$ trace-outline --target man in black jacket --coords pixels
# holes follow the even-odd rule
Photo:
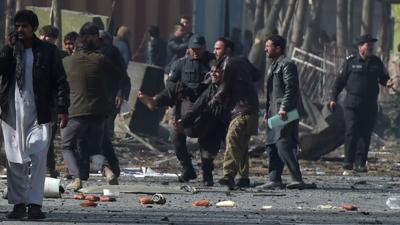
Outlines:
[[[297,108],[300,94],[299,89],[299,84],[297,68],[293,61],[292,61],[284,55],[286,44],[286,40],[282,37],[278,35],[272,35],[267,40],[265,49],[267,56],[273,60],[271,65],[267,74],[267,95],[266,114],[265,119],[278,115],[283,120],[287,120],[287,113]],[[260,186],[259,189],[268,189],[283,188],[282,180],[281,176],[283,171],[284,165],[286,164],[292,176],[294,182],[288,185],[287,188],[303,188],[304,184],[296,154],[298,141],[298,126],[299,120],[295,120],[283,126],[272,128],[267,127],[267,140],[266,144],[269,155],[269,176],[270,182]]]
[[[251,136],[257,134],[258,126],[258,120],[259,102],[257,92],[254,83],[262,76],[255,67],[244,57],[232,57],[234,50],[234,44],[229,40],[225,38],[218,38],[214,45],[214,53],[217,59],[223,61],[223,82],[221,85],[221,91],[216,94],[211,104],[213,108],[216,105],[227,105],[230,115],[230,120],[226,138],[226,149],[224,155],[223,172],[223,176],[219,181],[220,184],[228,186],[229,189],[234,189],[236,185],[240,187],[247,187],[250,185],[249,174],[249,162],[248,147]]]
[[[333,111],[336,104],[337,98],[341,91],[345,88],[347,92],[343,107],[346,127],[345,138],[345,158],[343,167],[345,176],[353,169],[355,163],[354,170],[358,172],[367,172],[367,168],[366,164],[370,142],[370,138],[374,127],[377,111],[377,100],[379,92],[379,84],[389,88],[393,86],[393,82],[390,78],[381,60],[377,56],[373,55],[373,51],[374,43],[378,40],[367,34],[358,38],[357,42],[358,46],[358,54],[349,56],[342,66],[332,90],[332,94],[330,106]]]
[[[37,16],[31,10],[21,10],[14,16],[14,24],[15,32],[9,36],[9,44],[0,51],[0,76],[1,80],[0,101],[2,126],[7,157],[8,199],[9,203],[14,205],[13,211],[6,216],[11,219],[21,219],[26,217],[26,206],[28,206],[28,219],[42,219],[46,217],[41,210],[43,198],[46,162],[46,156],[50,141],[51,131],[51,114],[53,106],[57,114],[60,127],[65,127],[68,123],[69,89],[59,52],[56,46],[40,41],[34,34],[39,25]]]
[[[171,106],[178,105],[184,98],[195,99],[193,105],[190,110],[185,113],[175,124],[175,130],[184,136],[195,137],[199,139],[200,150],[203,174],[203,182],[205,186],[213,186],[213,177],[212,173],[214,168],[214,160],[220,148],[220,145],[226,135],[227,115],[225,107],[217,107],[211,108],[209,104],[218,92],[220,84],[222,81],[222,75],[220,68],[222,63],[219,63],[219,66],[215,65],[212,66],[207,79],[194,91],[188,87],[181,81],[172,84],[155,96],[151,97],[139,92],[138,99],[151,109],[154,109],[161,106]],[[197,99],[196,92],[202,93]],[[183,157],[179,155],[178,158]]]

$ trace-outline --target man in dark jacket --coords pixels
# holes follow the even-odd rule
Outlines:
[[[121,71],[117,74],[109,74],[108,77],[109,77],[108,88],[110,91],[110,101],[114,103],[112,107],[111,113],[108,117],[105,123],[104,131],[103,146],[103,153],[105,158],[107,162],[104,166],[103,171],[103,175],[106,177],[107,181],[110,185],[114,185],[118,184],[118,178],[120,174],[120,170],[119,161],[115,153],[112,143],[111,139],[114,133],[114,121],[120,109],[120,107],[124,99],[128,97],[129,92],[130,88],[130,80],[126,71],[126,66],[122,57],[119,51],[116,47],[112,45],[112,36],[106,31],[100,30],[100,51],[108,60],[114,64],[115,68],[119,69]],[[119,74],[123,74],[122,76]]]
[[[175,124],[175,129],[180,133],[190,137],[197,137],[199,142],[203,174],[203,182],[205,186],[213,186],[213,177],[212,173],[214,168],[214,160],[220,148],[220,145],[226,135],[227,119],[227,111],[223,106],[218,108],[211,108],[209,104],[214,96],[218,93],[219,87],[222,80],[222,73],[219,71],[221,66],[213,65],[210,70],[208,78],[201,84],[195,92],[190,88],[186,86],[183,82],[179,81],[171,85],[155,96],[151,97],[139,92],[138,99],[151,109],[158,107],[179,105],[182,100],[187,98],[195,100],[191,109],[184,114]],[[201,93],[199,97],[196,99],[196,92]]]
[[[51,113],[54,107],[57,114],[60,127],[66,127],[68,120],[69,94],[69,87],[65,77],[65,73],[57,47],[51,44],[40,41],[34,34],[39,25],[37,16],[31,10],[22,10],[17,12],[14,18],[14,24],[15,32],[10,35],[9,44],[0,51],[0,76],[1,80],[0,95],[1,119],[6,153],[8,161],[7,165],[8,193],[8,202],[14,205],[13,211],[6,216],[10,219],[21,219],[26,217],[26,206],[28,206],[28,219],[43,219],[46,215],[40,210],[43,201],[46,161],[46,156],[50,141],[51,131]]]
[[[62,146],[64,158],[69,170],[70,174],[76,178],[67,187],[67,189],[76,190],[82,188],[82,181],[88,179],[90,166],[89,157],[91,155],[103,156],[102,147],[104,131],[104,124],[107,118],[111,113],[113,103],[110,98],[111,94],[108,85],[112,79],[120,79],[121,73],[105,56],[97,52],[99,43],[98,41],[99,31],[96,25],[92,24],[88,24],[82,27],[76,46],[76,52],[71,56],[66,57],[63,61],[71,91],[71,105],[69,109],[71,120],[67,127],[61,130]],[[99,158],[96,164],[100,169],[103,164],[103,160]]]
[[[267,56],[273,60],[267,75],[267,95],[266,114],[265,119],[278,115],[282,120],[286,120],[288,112],[297,109],[300,95],[299,88],[299,83],[297,69],[296,65],[288,58],[284,54],[286,44],[286,40],[282,37],[278,35],[271,35],[267,40],[265,49]],[[260,186],[259,189],[268,189],[283,188],[282,178],[281,177],[285,163],[286,164],[292,176],[294,182],[288,185],[287,188],[302,188],[304,184],[297,157],[298,139],[298,126],[299,120],[294,120],[288,124],[270,129],[271,128],[267,127],[267,139],[266,143],[269,156],[269,176],[270,182]]]
[[[167,46],[167,57],[166,66],[164,70],[166,74],[170,74],[173,63],[185,55],[186,51],[188,47],[188,42],[183,42],[183,38],[185,34],[184,28],[182,24],[178,23],[179,24],[175,24],[174,29],[172,36],[168,41]]]
[[[163,68],[165,64],[166,50],[166,45],[165,41],[160,38],[159,32],[159,28],[157,26],[151,25],[153,26],[150,26],[147,32],[149,37],[148,38],[146,52],[146,63],[151,65],[155,65]]]
[[[230,120],[228,130],[226,137],[226,149],[224,155],[223,172],[223,176],[219,181],[220,184],[228,186],[229,189],[234,189],[236,185],[240,187],[247,187],[250,185],[249,174],[249,164],[248,147],[251,136],[257,134],[258,126],[258,120],[259,102],[257,93],[254,82],[260,79],[261,75],[257,70],[246,58],[240,57],[232,57],[234,50],[233,42],[225,38],[218,38],[214,45],[214,50],[217,60],[224,60],[223,73],[223,77],[222,91],[214,97],[213,105],[227,105],[230,115]]]
[[[332,90],[332,95],[330,105],[331,109],[334,110],[339,93],[345,88],[347,92],[343,108],[346,128],[345,137],[345,158],[343,167],[344,171],[343,174],[346,175],[352,170],[355,163],[354,170],[358,172],[367,172],[367,165],[366,165],[371,136],[374,126],[378,107],[377,102],[379,91],[379,84],[389,88],[393,86],[393,82],[390,78],[381,60],[377,56],[373,55],[373,51],[374,43],[378,40],[367,34],[358,38],[357,42],[358,48],[358,54],[349,56],[342,66]]]

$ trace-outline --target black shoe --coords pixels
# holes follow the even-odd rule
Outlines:
[[[210,187],[214,185],[214,184],[213,180],[203,180],[204,187],[205,186],[206,186]]]
[[[5,218],[12,219],[21,219],[25,217],[26,217],[26,208],[25,204],[21,203],[23,204],[18,204],[14,205],[13,210],[5,216],[7,217]]]
[[[286,188],[289,189],[300,189],[300,190],[305,188],[305,183],[302,181],[297,181],[290,183],[286,185]]]
[[[257,189],[261,191],[265,190],[269,190],[282,189],[284,188],[284,186],[282,182],[268,182],[262,185],[258,186],[257,185]]]
[[[54,170],[50,170],[49,174],[51,178],[56,178],[61,175],[60,174],[58,171]]]
[[[218,181],[219,183],[220,184],[228,187],[229,190],[234,190],[235,188],[235,182],[233,178],[231,177],[225,176],[223,177]]]
[[[353,170],[353,164],[346,163],[343,165],[343,169],[346,170]]]
[[[237,180],[236,183],[237,186],[243,188],[250,187],[250,179],[248,178],[241,178]]]
[[[188,182],[189,180],[196,179],[197,177],[197,176],[193,168],[193,167],[188,169],[184,169],[183,173],[178,177],[178,181],[181,182]]]
[[[30,204],[28,208],[28,219],[35,220],[37,220],[46,218],[45,214],[41,211],[41,206],[39,205],[34,204]]]
[[[213,179],[213,177],[212,173],[204,172],[203,170],[203,182],[204,186],[213,186],[214,184]]]
[[[368,172],[368,168],[365,166],[357,166],[354,168],[354,172],[355,171],[359,173],[367,173]]]

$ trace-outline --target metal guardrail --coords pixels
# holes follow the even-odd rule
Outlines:
[[[325,66],[329,66],[336,67],[336,64],[333,62],[316,55],[308,52],[302,49],[295,47],[292,53],[291,59],[294,61],[299,63],[317,70],[323,73],[327,73],[328,71]],[[309,59],[312,59],[322,63],[319,65],[311,63]]]

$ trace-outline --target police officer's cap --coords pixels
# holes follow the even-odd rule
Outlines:
[[[363,45],[365,43],[371,42],[375,42],[379,39],[373,38],[370,34],[367,34],[363,35],[359,37],[356,39],[357,45]]]
[[[189,41],[188,47],[191,48],[200,48],[206,44],[205,38],[203,36],[196,34],[192,35],[192,36]]]

